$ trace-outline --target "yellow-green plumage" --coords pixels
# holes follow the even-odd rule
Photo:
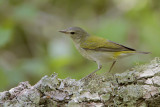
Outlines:
[[[90,36],[86,37],[86,39],[82,42],[81,42],[80,46],[85,49],[99,51],[113,52],[126,51],[135,51],[135,49],[132,49],[119,44],[115,43],[103,38],[94,36]]]
[[[97,49],[102,47],[105,48],[118,48],[119,46],[110,42],[106,39],[94,36],[91,36],[87,37],[85,41],[80,44],[82,45],[79,45],[83,48],[90,49]]]

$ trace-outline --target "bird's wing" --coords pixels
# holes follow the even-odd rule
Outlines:
[[[94,36],[89,36],[83,43],[82,42],[80,46],[82,46],[80,47],[86,50],[91,50],[100,51],[113,52],[128,51],[136,51],[135,49],[129,48],[125,46],[121,45],[111,41],[107,40],[106,39]]]

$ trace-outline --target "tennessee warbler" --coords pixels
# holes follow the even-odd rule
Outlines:
[[[96,62],[98,66],[98,69],[97,69],[86,77],[93,75],[92,74],[94,73],[102,68],[102,64],[104,64],[111,61],[113,62],[109,70],[109,72],[111,71],[113,67],[117,60],[117,59],[125,57],[131,55],[135,54],[136,53],[147,54],[150,52],[144,52],[136,51],[136,50],[125,46],[111,41],[100,37],[94,36],[92,36],[86,32],[86,31],[79,27],[71,27],[64,30],[59,31],[59,32],[64,33],[70,36],[73,41],[75,46],[80,53],[85,57],[88,59]]]

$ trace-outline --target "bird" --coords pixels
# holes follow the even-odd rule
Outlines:
[[[84,78],[90,77],[93,74],[101,69],[103,65],[109,62],[112,62],[112,64],[109,70],[110,73],[113,67],[117,61],[117,60],[122,58],[125,57],[136,54],[137,53],[144,54],[148,54],[151,52],[144,52],[138,51],[132,48],[130,48],[126,46],[120,44],[101,37],[95,36],[93,36],[86,32],[86,31],[79,27],[69,27],[69,28],[62,30],[58,31],[67,35],[72,39],[74,44],[77,49],[81,54],[84,57],[97,63],[98,67],[97,69],[85,77]]]

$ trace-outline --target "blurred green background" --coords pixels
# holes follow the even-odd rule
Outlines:
[[[148,51],[153,53],[150,55],[137,55],[126,58],[118,61],[112,72],[122,72],[136,65],[143,64],[148,62],[155,57],[160,55],[159,42],[160,44],[160,0],[0,0],[0,91],[6,90],[17,85],[20,82],[24,81],[28,81],[32,84],[35,84],[42,76],[46,75],[50,75],[55,72],[58,73],[59,78],[65,78],[69,77],[79,79],[94,71],[98,67],[95,63],[84,58],[80,55],[73,45],[72,41],[64,35],[57,31],[73,26],[78,26],[83,28],[91,34],[100,36],[121,44],[143,51]],[[110,62],[97,74],[101,74],[108,70],[111,64]]]

